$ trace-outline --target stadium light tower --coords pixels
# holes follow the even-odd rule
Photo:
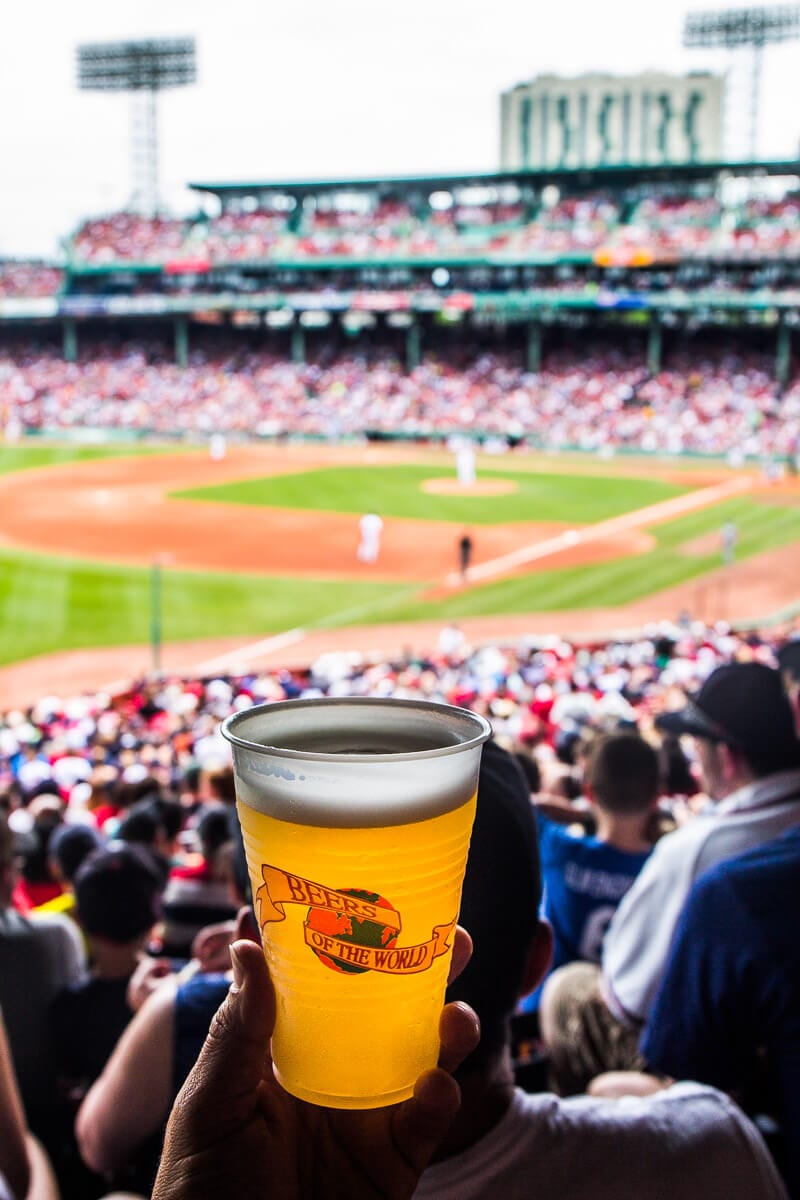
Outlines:
[[[131,203],[134,208],[148,214],[156,213],[159,205],[159,173],[157,102],[159,91],[189,85],[196,81],[196,59],[194,38],[183,38],[85,44],[77,47],[77,77],[79,90],[132,93],[133,115],[131,130],[132,172],[133,190]]]
[[[734,49],[745,48],[751,51],[749,131],[749,151],[751,159],[756,159],[758,145],[760,96],[763,50],[767,45],[797,39],[800,35],[800,6],[759,7],[725,10],[709,10],[690,12],[687,16],[684,28],[683,45],[689,48],[700,47]]]

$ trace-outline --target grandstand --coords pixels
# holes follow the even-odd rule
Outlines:
[[[50,264],[3,264],[0,270],[0,331],[24,329],[27,322],[60,332],[65,359],[76,358],[81,337],[93,323],[117,331],[138,322],[171,324],[178,364],[186,365],[191,347],[190,326],[212,322],[279,335],[282,353],[300,362],[335,331],[351,344],[385,335],[403,341],[403,360],[411,369],[442,324],[513,334],[524,344],[526,366],[538,370],[551,329],[593,326],[612,337],[631,326],[647,332],[647,366],[655,373],[661,364],[665,332],[734,328],[763,333],[774,350],[774,374],[781,388],[790,381],[792,330],[800,291],[800,202],[797,161],[627,168],[607,167],[588,172],[537,171],[394,179],[360,179],[191,185],[205,205],[218,207],[218,215],[184,220],[119,213],[85,221],[65,242],[63,271]]]

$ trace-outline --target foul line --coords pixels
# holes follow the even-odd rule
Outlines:
[[[205,675],[219,671],[224,673],[245,664],[249,667],[260,658],[272,652],[302,642],[311,634],[346,624],[355,619],[393,605],[419,589],[419,583],[382,597],[321,618],[305,627],[296,627],[253,643],[241,646],[231,651],[196,665],[192,670],[196,675]]]
[[[231,666],[257,658],[269,652],[289,646],[303,640],[306,636],[305,629],[297,627],[283,633],[272,636],[255,643],[241,647],[201,663],[194,667],[193,671],[199,675],[203,675],[219,671],[224,671]]]
[[[502,575],[517,567],[555,555],[567,549],[661,522],[716,503],[753,488],[755,482],[752,477],[738,477],[731,480],[695,491],[576,530],[570,530],[470,568],[466,583],[470,584]],[[453,572],[446,577],[446,584],[453,588],[463,586],[465,582],[459,572]]]

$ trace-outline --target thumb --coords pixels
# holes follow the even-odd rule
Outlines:
[[[274,992],[261,948],[251,941],[238,941],[231,946],[234,981],[225,1000],[214,1017],[201,1053],[182,1090],[179,1100],[180,1107],[195,1120],[208,1114],[217,1129],[226,1118],[236,1122],[254,1105],[266,1065],[270,1062],[269,1043],[275,1020]]]

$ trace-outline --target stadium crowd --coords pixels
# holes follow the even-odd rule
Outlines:
[[[263,208],[183,221],[163,216],[149,218],[123,212],[86,221],[71,239],[69,253],[75,262],[98,266],[115,262],[165,263],[188,258],[216,265],[245,261],[306,259],[320,257],[367,258],[424,258],[437,255],[573,253],[632,250],[657,258],[736,254],[783,255],[800,247],[799,200],[794,194],[778,200],[754,199],[727,208],[714,196],[697,197],[657,193],[627,206],[606,193],[558,197],[553,204],[540,204],[531,216],[520,203],[466,204],[453,202],[449,208],[419,212],[403,200],[381,200],[366,209],[312,207],[294,216],[284,210]]]
[[[40,261],[8,260],[0,260],[0,298],[38,298],[56,295],[62,288],[64,281],[64,271],[60,268]]]
[[[687,618],[629,640],[578,646],[560,638],[471,646],[457,625],[446,626],[431,651],[375,662],[353,653],[328,653],[306,668],[140,682],[119,695],[51,696],[0,717],[0,1006],[28,1125],[50,1154],[66,1199],[104,1195],[111,1185],[149,1196],[169,1111],[186,1076],[195,1071],[194,1095],[221,1111],[225,1083],[197,1056],[215,1010],[229,992],[229,946],[236,937],[256,937],[246,908],[248,891],[222,719],[255,703],[326,696],[420,698],[468,706],[490,718],[495,738],[485,755],[461,918],[477,943],[472,967],[450,994],[477,1007],[485,1043],[464,1065],[464,1125],[414,1195],[456,1198],[529,1195],[534,1169],[564,1197],[697,1197],[698,1178],[734,1200],[785,1195],[757,1132],[716,1086],[732,1091],[751,1116],[772,1119],[770,1145],[792,1189],[798,1186],[798,1022],[795,927],[773,903],[796,901],[800,819],[800,752],[791,711],[800,687],[800,640],[695,624]],[[639,1020],[624,1026],[594,986],[601,971],[620,991],[641,980],[637,938],[623,932],[643,920],[655,990]],[[524,1079],[532,1042],[561,1096],[589,1089],[595,1099],[564,1100],[514,1091],[510,1074],[499,1097],[497,1074],[509,1048]],[[540,871],[559,967],[525,1009],[541,1008],[539,1030],[521,1010],[508,1026],[516,1000],[547,973],[551,933],[537,921]],[[172,1130],[154,1196],[212,1195],[175,1160]],[[259,964],[236,941],[238,990],[216,1040],[233,1039],[240,989],[259,990]],[[14,1161],[7,1138],[0,1145],[0,1193],[21,1200],[28,1161]],[[789,932],[782,956],[764,959],[764,913]],[[679,926],[676,955],[669,958],[670,935],[687,897],[691,934]],[[714,889],[750,909],[727,920]],[[5,1103],[3,1037],[0,1023],[0,1109]],[[712,926],[692,906],[714,905]],[[247,1039],[227,1048],[239,1061]]]
[[[651,376],[642,355],[587,341],[578,360],[566,348],[547,354],[540,372],[528,372],[512,354],[485,353],[474,358],[429,354],[409,373],[392,354],[322,354],[320,361],[300,364],[232,342],[223,348],[195,349],[185,370],[168,361],[166,347],[131,343],[85,346],[77,364],[24,343],[0,352],[0,420],[14,418],[29,430],[60,430],[84,426],[204,437],[215,431],[242,436],[316,435],[331,439],[362,436],[365,431],[426,439],[461,432],[502,437],[537,447],[579,447],[590,452],[617,447],[674,453],[685,452],[791,457],[800,451],[800,378],[780,393],[767,354],[697,344],[669,355],[661,372]]]

